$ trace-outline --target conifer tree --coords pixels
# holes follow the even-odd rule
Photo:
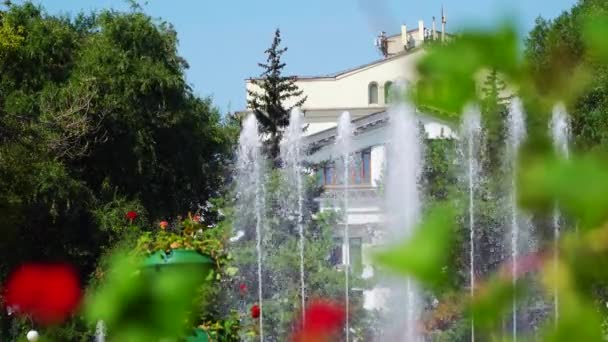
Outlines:
[[[267,56],[266,63],[257,63],[263,70],[259,78],[250,80],[258,89],[254,91],[248,91],[249,98],[248,106],[255,114],[260,126],[260,130],[265,136],[265,151],[270,159],[277,163],[280,150],[280,144],[284,130],[289,124],[289,117],[291,109],[302,106],[307,97],[302,97],[303,93],[294,82],[298,79],[294,76],[284,76],[282,72],[286,64],[280,60],[283,54],[287,51],[287,47],[281,47],[281,39],[280,30],[277,28],[271,47],[264,52]]]

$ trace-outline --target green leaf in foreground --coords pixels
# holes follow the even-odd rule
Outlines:
[[[580,295],[582,292],[573,287],[575,274],[577,270],[565,263],[560,262],[559,269],[552,264],[545,267],[544,274],[545,286],[549,292],[554,291],[556,286],[559,293],[559,318],[557,322],[549,322],[544,329],[543,334],[543,341],[567,342],[572,341],[604,341],[602,329],[602,320],[600,313],[590,299]]]
[[[453,227],[455,220],[455,211],[450,205],[443,203],[432,208],[422,222],[418,226],[411,237],[404,241],[385,250],[377,252],[374,257],[377,263],[392,272],[406,276],[412,276],[420,282],[433,288],[444,286],[448,278],[443,266],[448,264],[455,237]]]
[[[591,156],[579,158],[574,158],[570,160],[548,159],[541,159],[529,162],[526,168],[522,170],[519,179],[520,201],[524,206],[534,209],[550,209],[557,202],[562,210],[577,220],[580,228],[592,228],[596,227],[608,219],[608,196],[608,177],[606,177],[607,164],[599,158]]]
[[[495,70],[509,78],[517,77],[519,60],[518,56],[517,35],[511,26],[505,26],[494,32],[467,32],[445,45],[436,45],[428,49],[428,53],[418,62],[417,69],[420,77],[415,94],[417,105],[451,113],[459,113],[467,103],[476,102],[477,98],[477,75],[485,70]]]
[[[603,61],[608,61],[608,44],[606,44],[606,37],[608,37],[608,17],[593,15],[595,16],[590,16],[584,20],[583,36],[589,50],[592,55],[599,58]]]
[[[474,319],[474,323],[477,328],[484,331],[491,332],[497,326],[504,316],[512,307],[514,296],[522,296],[525,291],[524,285],[519,281],[515,287],[511,280],[506,278],[498,276],[490,279],[487,283],[478,286],[470,309],[470,313]]]
[[[157,340],[161,338],[176,338],[183,335],[192,326],[191,319],[194,313],[200,287],[203,280],[201,275],[194,272],[172,269],[166,269],[156,270],[151,268],[143,269],[141,261],[128,255],[119,254],[113,257],[110,269],[100,287],[87,297],[85,308],[87,320],[92,324],[99,320],[103,320],[106,324],[110,339],[117,341],[126,341],[141,342]]]

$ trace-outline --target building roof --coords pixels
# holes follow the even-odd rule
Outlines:
[[[389,119],[388,110],[383,110],[366,115],[351,121],[354,131],[354,135],[356,136],[384,126],[388,123]],[[312,134],[305,137],[305,146],[306,144],[311,151],[330,144],[334,142],[337,135],[337,127],[332,127]],[[435,117],[426,113],[421,112],[417,110],[416,115],[421,122],[436,122],[451,128],[453,128],[453,124],[441,119]]]
[[[398,58],[407,55],[411,54],[420,50],[422,48],[418,47],[409,50],[397,53],[386,58],[379,59],[368,63],[351,68],[334,73],[325,75],[311,76],[291,76],[297,78],[297,80],[304,80],[327,79],[335,79],[346,74],[362,69],[370,67],[375,65],[379,65],[384,63]],[[259,80],[262,78],[256,77],[252,78],[248,78],[245,80]]]
[[[349,73],[362,69],[381,64],[406,55],[411,54],[419,50],[419,48],[414,48],[414,49],[403,51],[385,58],[383,58],[361,65],[351,68],[334,73],[326,75],[318,76],[296,76],[298,80],[317,79],[330,78],[334,79]]]

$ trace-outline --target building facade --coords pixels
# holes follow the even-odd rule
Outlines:
[[[336,251],[332,258],[338,264],[350,264],[354,270],[361,270],[365,276],[371,273],[366,254],[367,249],[376,243],[377,233],[383,229],[383,198],[380,193],[386,156],[388,114],[395,88],[399,84],[414,84],[417,80],[416,63],[425,53],[425,44],[432,41],[446,41],[449,35],[444,34],[446,19],[442,14],[442,32],[436,30],[434,18],[430,29],[420,20],[416,28],[409,30],[403,25],[400,33],[388,36],[381,32],[375,44],[382,57],[370,63],[330,75],[314,76],[298,76],[296,84],[308,98],[301,109],[304,114],[306,144],[312,152],[307,160],[317,166],[316,172],[319,182],[326,188],[320,200],[322,210],[340,210],[345,189],[340,163],[333,161],[341,158],[334,146],[337,134],[337,124],[339,116],[346,111],[350,112],[354,129],[352,165],[349,180],[349,206],[346,213],[349,229],[350,241],[343,241],[341,226],[336,229]],[[419,111],[418,118],[428,138],[452,137],[454,133],[449,125]],[[259,92],[259,88],[250,80],[246,80],[247,91]]]

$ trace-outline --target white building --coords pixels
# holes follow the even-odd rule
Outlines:
[[[442,32],[436,30],[434,17],[431,28],[424,27],[424,23],[421,19],[416,28],[409,30],[406,25],[402,25],[400,33],[390,36],[381,33],[376,44],[382,55],[381,59],[354,68],[328,75],[308,77],[298,76],[296,83],[308,99],[301,108],[307,125],[306,137],[307,145],[315,151],[308,160],[319,164],[318,177],[326,189],[321,199],[323,210],[333,209],[340,206],[344,191],[341,179],[332,161],[339,158],[334,149],[337,122],[340,115],[346,111],[350,112],[355,130],[353,146],[356,151],[355,166],[350,181],[348,219],[350,235],[350,244],[342,243],[342,253],[336,251],[338,261],[349,262],[339,255],[350,255],[350,263],[357,265],[365,264],[365,249],[374,243],[374,232],[383,227],[382,198],[377,194],[385,160],[385,147],[388,116],[386,111],[390,105],[390,98],[396,84],[414,84],[417,79],[415,64],[425,53],[424,44],[430,41],[439,42],[449,38],[444,32],[446,20],[442,15]],[[418,113],[420,121],[424,127],[428,137],[433,138],[452,136],[453,132],[447,124],[422,113]],[[259,88],[247,79],[246,85],[247,91],[259,92]],[[336,229],[336,239],[341,239],[342,229]],[[348,247],[351,253],[345,252]]]

